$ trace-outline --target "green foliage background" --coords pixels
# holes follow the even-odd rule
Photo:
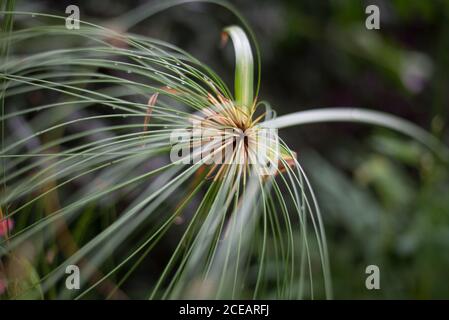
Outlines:
[[[359,1],[269,0],[247,1],[232,1],[253,28],[259,41],[262,57],[261,99],[270,101],[279,114],[320,107],[355,106],[385,111],[406,118],[428,130],[448,144],[449,76],[449,1]],[[326,230],[335,298],[378,299],[400,298],[422,299],[449,298],[449,169],[437,163],[430,152],[416,142],[390,132],[357,124],[320,124],[286,129],[282,136],[289,146],[298,153],[298,158],[311,178],[322,212]],[[171,9],[141,23],[130,31],[162,39],[175,44],[210,66],[228,82],[232,82],[233,59],[229,48],[223,51],[218,44],[222,27],[233,21],[231,15],[220,8],[197,3]],[[113,23],[113,18],[145,2],[110,0],[82,1],[33,1],[17,1],[16,9],[64,15],[65,7],[70,4],[80,5],[82,20],[95,21],[99,24]],[[140,297],[146,289],[144,284],[153,280],[169,257],[164,248],[173,248],[175,244],[168,239],[157,250],[158,260],[143,261],[125,286],[128,297]],[[118,208],[100,204],[91,210],[99,213],[95,219],[90,214],[78,222],[74,236],[81,243],[116,214]],[[367,4],[378,4],[381,11],[381,30],[365,30],[365,10]],[[372,264],[379,265],[381,272],[381,289],[370,291],[365,288],[365,267]],[[315,297],[322,298],[325,294],[321,292]],[[25,50],[34,51],[31,44]]]

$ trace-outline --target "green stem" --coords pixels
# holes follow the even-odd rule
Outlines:
[[[254,102],[254,64],[251,46],[248,38],[243,29],[237,26],[231,26],[224,29],[223,38],[224,42],[230,37],[234,46],[236,63],[235,76],[235,97],[236,103],[249,113],[251,112]]]
[[[296,125],[325,122],[353,122],[366,123],[391,129],[411,137],[423,144],[438,155],[445,163],[449,162],[449,149],[434,136],[410,121],[382,112],[364,109],[354,108],[323,108],[297,112],[279,117],[272,120],[266,121],[263,124],[264,127],[278,128],[283,128]]]

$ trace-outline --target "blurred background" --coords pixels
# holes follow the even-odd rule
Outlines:
[[[407,119],[430,131],[448,145],[449,75],[449,1],[364,0],[276,0],[238,1],[230,1],[244,16],[254,30],[260,46],[262,61],[260,100],[267,100],[280,115],[302,110],[324,107],[352,106],[384,111]],[[317,124],[286,129],[280,135],[296,153],[311,179],[321,207],[327,234],[335,298],[410,298],[414,299],[449,298],[449,169],[438,164],[427,150],[414,141],[389,131],[358,124]],[[234,64],[231,45],[224,50],[219,46],[222,27],[238,22],[227,10],[211,4],[193,3],[172,8],[143,21],[131,28],[131,32],[164,40],[177,45],[211,67],[232,87]],[[29,0],[17,2],[17,10],[65,14],[65,8],[72,3],[80,7],[81,19],[112,27],[114,19],[144,3],[157,1],[144,0],[44,1]],[[380,30],[366,30],[365,25],[365,7],[375,3],[380,9]],[[369,265],[379,265],[381,290],[367,290],[365,286],[365,268]],[[148,269],[143,263],[126,289],[137,296],[148,276]],[[158,252],[163,258],[168,253]]]

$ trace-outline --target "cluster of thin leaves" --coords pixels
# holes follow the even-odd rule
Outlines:
[[[173,225],[182,221],[185,226],[166,266],[154,281],[146,284],[148,298],[210,297],[263,297],[296,298],[313,295],[313,274],[310,250],[316,249],[319,254],[322,271],[315,270],[316,277],[328,277],[325,241],[317,204],[307,180],[299,164],[284,163],[285,172],[269,178],[243,172],[241,165],[232,166],[221,179],[207,179],[209,168],[200,164],[188,165],[168,161],[168,155],[171,147],[170,134],[175,128],[189,128],[191,115],[210,107],[209,94],[235,100],[224,82],[206,66],[182,50],[167,43],[141,36],[117,32],[85,22],[77,32],[64,28],[60,17],[44,14],[15,12],[16,19],[21,16],[46,22],[40,25],[22,28],[2,37],[18,50],[2,63],[1,76],[7,83],[5,98],[8,103],[1,121],[10,125],[2,153],[5,165],[3,169],[1,205],[6,219],[27,222],[1,242],[3,255],[12,259],[26,243],[34,243],[34,261],[56,247],[62,256],[48,264],[48,272],[44,273],[36,266],[38,278],[21,292],[47,293],[57,288],[57,297],[73,297],[72,291],[65,290],[62,281],[67,265],[81,265],[82,289],[75,297],[80,298],[108,282],[110,277],[119,272],[121,276],[107,296],[112,297],[144,259],[155,259],[151,254]],[[117,218],[81,244],[76,243],[71,235],[81,220],[94,221],[95,210],[86,210],[99,204],[121,207]],[[308,220],[316,236],[316,248],[310,248],[308,237]],[[151,108],[151,120],[147,122],[149,108],[145,100],[156,93],[160,96]],[[130,247],[122,255],[115,254],[125,243]],[[29,97],[44,97],[29,107]],[[105,265],[112,254],[115,261],[113,267]],[[326,281],[326,289],[330,295],[330,282]]]

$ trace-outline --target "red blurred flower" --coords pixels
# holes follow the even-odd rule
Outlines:
[[[10,218],[6,218],[8,219],[1,220],[0,223],[0,237],[2,237],[7,234],[6,233],[11,231],[12,230],[14,226],[14,221]]]

